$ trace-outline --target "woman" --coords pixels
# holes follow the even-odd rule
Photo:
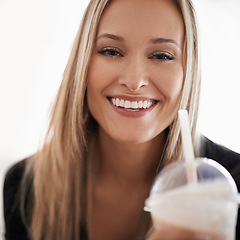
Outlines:
[[[147,197],[156,174],[169,163],[182,159],[182,149],[177,111],[181,108],[189,111],[193,139],[195,139],[195,132],[198,108],[200,84],[198,54],[198,38],[194,11],[190,0],[150,0],[92,0],[85,14],[73,47],[54,106],[48,133],[44,146],[36,155],[15,165],[7,174],[4,188],[6,239],[63,240],[70,239],[116,240],[121,239],[163,239],[151,227],[150,214],[143,212],[144,202]],[[231,172],[240,156],[203,138],[201,153],[220,162]]]

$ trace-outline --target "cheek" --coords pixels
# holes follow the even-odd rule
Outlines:
[[[92,88],[90,83],[88,81],[87,88],[87,102],[90,113],[92,114],[94,118],[96,117],[95,115],[96,109],[95,109],[96,104],[93,103],[96,102],[94,91],[94,89]]]
[[[179,96],[182,88],[183,80],[183,70],[181,66],[177,67],[176,67],[163,70],[159,76],[158,74],[158,79],[159,79],[158,83],[158,87],[167,100],[165,101],[172,101],[178,99]]]
[[[101,68],[97,62],[93,57],[92,60],[90,64],[88,74],[88,78],[87,87],[89,91],[89,94],[93,91],[101,87],[102,80],[101,82],[101,78],[100,80],[101,76],[103,76],[103,72]]]
[[[107,99],[105,99],[106,89],[111,85],[115,78],[114,78],[116,74],[113,67],[108,63],[96,55],[93,55],[92,58],[91,62],[89,66],[88,74],[87,87],[87,100],[90,112],[91,112],[94,117],[102,111],[102,107],[101,103]]]
[[[177,72],[172,74],[172,80],[169,76],[169,81],[167,85],[169,92],[170,97],[173,99],[178,98],[180,94],[182,88],[183,82],[183,72],[181,71],[182,72]]]
[[[119,69],[119,65],[115,64],[115,65],[108,61],[103,59],[102,57],[96,54],[92,56],[92,60],[89,67],[88,76],[88,84],[99,90],[104,88],[105,87],[106,87],[112,83],[116,77],[116,74]]]
[[[96,104],[95,104],[98,100],[100,90],[102,81],[100,80],[98,76],[102,76],[100,70],[101,70],[93,59],[93,57],[89,67],[87,83],[87,100],[89,109],[93,116],[95,117],[96,108]]]
[[[88,101],[92,102],[92,99],[98,99],[102,94],[103,89],[105,88],[108,83],[108,79],[109,79],[107,76],[106,71],[104,71],[104,67],[101,67],[101,63],[100,65],[98,60],[97,62],[94,57],[89,67],[88,75],[87,88]]]

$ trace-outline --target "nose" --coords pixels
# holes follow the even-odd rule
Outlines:
[[[145,61],[137,60],[136,59],[126,63],[126,64],[124,67],[123,72],[119,79],[119,83],[122,85],[125,85],[131,92],[136,91],[143,87],[148,85],[149,83],[148,74],[147,76],[146,64],[143,62]]]

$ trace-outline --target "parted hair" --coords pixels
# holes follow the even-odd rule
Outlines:
[[[97,125],[89,112],[86,97],[88,71],[99,23],[103,12],[111,0],[91,0],[85,12],[76,37],[73,46],[52,111],[48,132],[43,145],[35,155],[28,160],[22,187],[22,214],[26,217],[26,204],[30,204],[30,218],[25,217],[31,239],[36,240],[67,240],[79,240],[82,227],[87,231],[89,227],[88,214],[91,208],[89,204],[91,180],[91,154],[94,154],[94,139]],[[177,6],[182,15],[185,27],[184,49],[186,56],[184,67],[184,79],[178,109],[188,109],[193,140],[195,133],[199,102],[200,83],[198,33],[195,12],[191,0],[172,0]],[[168,135],[160,169],[174,161],[182,159],[183,152],[180,134],[179,117],[177,116],[168,128]],[[32,200],[26,199],[26,195],[30,198],[26,190],[31,177],[32,179]]]

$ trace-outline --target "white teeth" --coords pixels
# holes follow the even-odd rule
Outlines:
[[[124,100],[121,99],[120,102],[120,107],[124,107]]]
[[[147,100],[146,99],[143,103],[143,108],[146,109],[148,104]]]
[[[116,106],[121,106],[119,105],[120,101],[119,98],[116,98]]]
[[[124,108],[131,108],[131,102],[129,101],[125,101]]]
[[[138,107],[141,108],[143,108],[143,102],[141,101],[138,102]]]
[[[133,101],[135,102],[131,102],[131,108],[135,108],[133,109],[139,108],[138,105],[137,101]]]
[[[121,107],[127,110],[132,110],[133,112],[134,108],[136,112],[137,111],[141,109],[146,109],[151,107],[151,106],[156,102],[151,100],[137,101],[130,101],[117,98],[111,98],[111,100],[112,104],[118,107]]]

